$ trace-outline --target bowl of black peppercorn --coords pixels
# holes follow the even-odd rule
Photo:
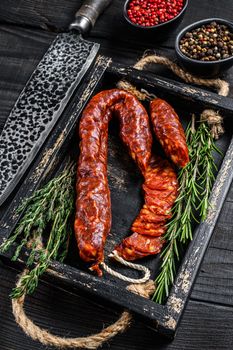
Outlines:
[[[177,36],[175,46],[176,53],[178,60],[184,68],[196,75],[203,77],[215,77],[222,73],[225,70],[229,68],[233,65],[233,23],[224,19],[216,18],[209,18],[194,23],[184,28]]]

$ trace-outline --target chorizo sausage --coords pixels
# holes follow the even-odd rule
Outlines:
[[[185,134],[182,126],[176,113],[172,107],[165,101],[161,99],[157,98],[152,100],[150,104],[150,113],[153,126],[154,132],[157,138],[161,144],[166,154],[176,165],[180,167],[184,167],[189,161],[189,157],[188,148],[186,142]]]
[[[77,192],[76,205],[76,211],[74,228],[80,256],[83,260],[92,264],[91,269],[96,271],[101,276],[101,271],[98,264],[103,261],[104,257],[103,251],[106,238],[110,230],[111,224],[111,208],[110,195],[107,177],[107,149],[108,125],[111,118],[114,114],[120,119],[120,136],[128,148],[131,155],[138,165],[143,173],[147,170],[151,155],[152,138],[149,125],[149,118],[146,111],[139,101],[131,94],[123,90],[114,89],[104,91],[93,97],[88,104],[83,112],[79,127],[80,147],[80,153],[78,162],[76,192]]]
[[[143,186],[145,198],[145,203],[138,216],[132,225],[131,230],[133,234],[123,240],[115,249],[120,256],[127,260],[135,260],[147,256],[157,254],[160,252],[165,241],[161,236],[167,231],[166,222],[171,216],[171,210],[178,193],[178,182],[175,170],[168,160],[163,160],[160,158],[153,158],[145,173],[145,181]]]
[[[160,252],[165,241],[162,237],[154,237],[140,234],[136,232],[130,236],[123,240],[121,244],[115,249],[120,256],[124,259],[128,261],[132,261],[138,259],[143,258],[149,255],[154,255],[159,253]]]
[[[165,241],[162,236],[166,231],[166,222],[171,216],[171,209],[178,194],[178,183],[176,173],[169,161],[159,158],[151,157],[152,137],[150,131],[149,118],[144,108],[133,95],[123,90],[114,89],[102,92],[93,97],[85,109],[81,118],[79,131],[80,141],[80,154],[77,173],[77,189],[76,212],[74,228],[81,259],[92,264],[91,268],[101,275],[100,264],[104,257],[103,252],[105,241],[111,226],[111,207],[107,176],[107,150],[108,124],[113,115],[117,116],[120,122],[120,136],[127,147],[132,157],[138,165],[145,179],[143,186],[145,198],[145,203],[138,216],[132,226],[132,235],[124,239],[120,245],[116,247],[117,253],[127,260],[133,260],[160,252]],[[151,102],[151,116],[156,136],[164,148],[165,152],[177,166],[184,166],[189,160],[185,136],[177,115],[171,107],[163,100],[157,99]]]

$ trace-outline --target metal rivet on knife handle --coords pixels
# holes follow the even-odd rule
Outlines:
[[[83,34],[88,33],[95,24],[96,21],[103,11],[109,6],[112,1],[113,0],[85,0],[82,5],[82,6],[77,12],[75,16],[75,21],[71,24],[69,28],[72,29],[78,30],[79,32]]]

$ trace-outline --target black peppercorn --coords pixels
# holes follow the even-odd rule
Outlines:
[[[233,33],[231,33],[229,28],[225,25],[219,24],[215,22],[211,22],[210,24],[204,25],[189,32],[186,32],[184,36],[180,41],[180,48],[183,53],[189,57],[194,59],[206,61],[213,61],[222,59],[227,58],[233,55]]]

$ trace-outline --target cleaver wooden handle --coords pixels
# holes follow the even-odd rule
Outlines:
[[[112,1],[113,0],[84,0],[82,5],[75,15],[75,22],[71,23],[69,28],[72,29],[79,31],[82,34],[88,33],[94,26],[96,21],[105,9],[109,6]]]

